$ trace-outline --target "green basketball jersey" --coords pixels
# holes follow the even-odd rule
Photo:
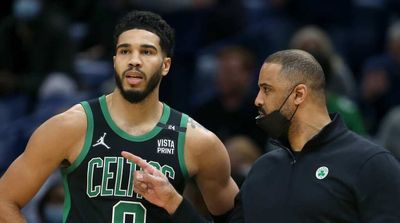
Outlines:
[[[168,213],[163,209],[151,204],[133,191],[133,171],[140,169],[137,165],[121,156],[121,151],[128,151],[141,157],[165,174],[177,191],[182,193],[188,174],[184,161],[184,146],[187,120],[188,116],[173,109],[163,103],[163,113],[157,125],[147,134],[139,136],[133,136],[120,129],[113,121],[107,107],[105,95],[97,99],[81,103],[87,116],[87,128],[85,142],[82,150],[74,163],[62,170],[65,192],[64,213],[63,222],[80,223],[120,223],[124,222],[135,223],[163,223],[170,222]]]

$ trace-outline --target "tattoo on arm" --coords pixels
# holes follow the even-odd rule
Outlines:
[[[193,119],[191,118],[188,119],[188,125],[189,123],[191,127],[194,128],[199,127],[204,129],[207,130],[206,128],[205,128]]]

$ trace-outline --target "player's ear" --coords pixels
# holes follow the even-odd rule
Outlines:
[[[164,57],[163,60],[162,66],[162,70],[161,74],[164,76],[166,76],[168,73],[170,69],[172,60],[171,59],[170,57]]]

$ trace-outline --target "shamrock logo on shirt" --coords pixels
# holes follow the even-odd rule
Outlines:
[[[315,174],[316,178],[320,180],[325,178],[328,174],[329,173],[329,169],[325,166],[322,166],[317,169]]]

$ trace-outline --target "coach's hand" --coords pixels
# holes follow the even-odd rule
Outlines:
[[[170,183],[165,175],[141,158],[128,152],[124,151],[120,154],[127,159],[132,161],[142,168],[142,171],[134,171],[134,178],[133,182],[134,186],[134,191],[144,197],[148,201],[153,204],[163,208],[171,215],[175,212],[179,205],[182,201],[182,197],[175,189]]]

